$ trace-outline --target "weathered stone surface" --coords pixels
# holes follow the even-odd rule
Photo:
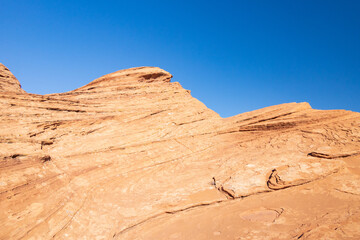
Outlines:
[[[360,239],[360,113],[340,110],[324,111],[312,109],[308,103],[289,103],[266,108],[224,119],[194,98],[176,82],[170,82],[171,74],[158,68],[150,67],[133,68],[109,74],[73,91],[47,95],[29,94],[22,90],[18,81],[5,66],[0,65],[0,233],[0,239],[251,239]]]
[[[24,93],[25,91],[21,89],[21,86],[19,82],[16,78],[9,70],[9,69],[2,64],[0,62],[0,92],[20,92]]]

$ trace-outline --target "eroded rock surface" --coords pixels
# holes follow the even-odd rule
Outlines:
[[[308,103],[292,103],[273,106],[224,119],[194,98],[176,82],[170,82],[171,74],[158,68],[150,67],[133,68],[109,74],[73,91],[57,94],[42,95],[30,94],[22,90],[18,81],[5,66],[0,65],[0,231],[0,239],[250,239],[360,239],[360,113],[340,110],[324,111],[312,109]]]

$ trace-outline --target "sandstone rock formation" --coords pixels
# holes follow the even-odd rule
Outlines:
[[[360,239],[360,114],[344,110],[324,111],[312,109],[308,103],[292,103],[269,107],[224,119],[194,98],[176,82],[170,82],[171,74],[158,68],[143,67],[117,71],[95,80],[87,85],[66,93],[43,95],[29,94],[22,90],[18,81],[4,65],[0,65],[0,239],[252,239]]]

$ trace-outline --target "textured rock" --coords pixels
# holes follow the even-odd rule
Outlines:
[[[24,93],[24,90],[21,89],[21,86],[19,82],[15,77],[9,70],[9,69],[4,66],[4,65],[0,63],[0,92],[20,92]]]
[[[194,98],[176,82],[170,82],[171,74],[158,68],[146,67],[128,69],[109,74],[73,91],[58,94],[42,95],[29,94],[22,90],[18,81],[5,66],[0,65],[0,223],[0,239],[249,239],[360,239],[360,113],[340,110],[324,111],[312,109],[308,103],[289,103],[266,108],[224,119]]]

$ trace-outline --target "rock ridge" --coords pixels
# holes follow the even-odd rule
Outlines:
[[[166,71],[161,69],[157,67],[137,67],[133,68],[121,70],[105,75],[95,80],[84,86],[79,88],[79,90],[88,90],[89,86],[91,88],[104,86],[107,85],[135,85],[140,82],[150,83],[155,82],[170,82],[172,75]]]
[[[70,92],[43,95],[31,94],[22,90],[19,82],[5,66],[0,64],[0,191],[0,239],[250,239],[360,239],[360,113],[341,110],[313,110],[309,103],[291,103],[276,105],[226,118],[222,118],[195,98],[177,82],[171,82],[171,74],[157,67],[143,67],[127,69],[108,74]]]
[[[10,70],[1,63],[0,64],[0,91],[3,92],[14,92],[23,93],[24,91],[24,89],[23,91],[19,82],[16,78],[10,71]]]

